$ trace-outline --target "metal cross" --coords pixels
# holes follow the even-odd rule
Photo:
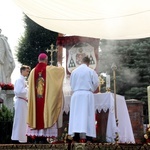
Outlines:
[[[50,47],[51,48],[46,50],[47,53],[50,52],[50,59],[51,57],[50,64],[52,65],[54,61],[53,60],[53,52],[57,52],[58,51],[56,47],[56,49],[54,49],[54,45],[52,44],[51,43]]]
[[[99,86],[99,92],[101,92],[101,87],[105,82],[103,78],[102,79],[102,75],[100,75],[99,78],[100,83]]]

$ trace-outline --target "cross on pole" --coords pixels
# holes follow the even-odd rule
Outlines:
[[[54,45],[52,44],[51,43],[50,47],[51,48],[46,50],[47,53],[50,52],[50,59],[51,57],[50,64],[52,65],[54,61],[53,60],[53,52],[57,52],[58,51],[56,47],[56,49],[54,49]]]

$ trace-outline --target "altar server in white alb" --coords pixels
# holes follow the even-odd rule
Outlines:
[[[93,136],[95,139],[96,135],[95,118],[95,111],[94,106],[95,108],[94,101],[94,96],[93,92],[98,88],[99,84],[99,79],[97,74],[94,70],[89,67],[90,61],[90,60],[87,56],[83,58],[82,63],[79,67],[72,71],[70,79],[70,83],[73,94],[71,98],[70,110],[69,123],[69,132],[68,134],[72,136],[74,141],[77,142],[81,141],[80,140],[80,135],[81,135],[85,134],[86,138],[86,142],[87,141],[93,142],[92,141]]]
[[[22,65],[20,69],[20,73],[21,73],[20,77],[15,81],[14,88],[15,97],[14,104],[15,111],[13,124],[11,140],[15,143],[26,143],[27,141],[26,131],[27,129],[27,91],[28,91],[26,82],[25,77],[27,77],[28,76],[30,71],[30,67],[25,65]]]

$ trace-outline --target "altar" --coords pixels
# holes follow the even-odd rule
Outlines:
[[[105,113],[108,109],[108,116],[106,132],[106,141],[109,142],[113,143],[114,141],[115,135],[116,137],[115,132],[118,132],[119,136],[119,143],[135,143],[135,141],[134,137],[131,123],[128,111],[125,100],[124,96],[118,95],[116,95],[117,111],[117,115],[118,121],[119,123],[117,128],[116,123],[115,117],[114,102],[114,94],[109,92],[105,93],[100,93],[94,94],[95,102],[95,112],[98,111],[99,113],[103,110]],[[70,109],[70,100],[71,96],[70,95],[66,95],[68,96],[65,96],[63,112],[68,113]],[[101,123],[103,123],[102,121]]]

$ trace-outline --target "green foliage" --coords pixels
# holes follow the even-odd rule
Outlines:
[[[13,113],[4,105],[3,104],[1,109],[0,107],[0,121],[12,121],[13,119]]]
[[[46,53],[46,49],[50,49],[50,45],[53,43],[55,45],[56,45],[56,41],[57,39],[58,33],[50,31],[40,26],[34,22],[29,18],[26,15],[24,18],[25,25],[26,23],[24,36],[21,37],[19,43],[18,47],[17,48],[16,54],[18,61],[22,64],[29,65],[32,69],[37,63],[37,59],[39,54],[42,52]],[[54,53],[54,59],[53,57],[54,62],[54,66],[57,62],[57,60],[56,53]],[[49,59],[50,61],[50,58]]]
[[[4,105],[3,104],[1,109],[0,107],[0,141],[1,145],[3,143],[10,143],[11,141],[12,126],[13,124],[13,113]]]

